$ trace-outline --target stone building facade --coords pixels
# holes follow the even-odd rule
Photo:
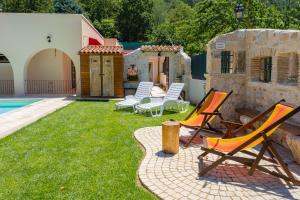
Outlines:
[[[279,100],[284,99],[291,104],[296,106],[300,106],[300,31],[292,30],[256,29],[245,29],[218,36],[210,41],[207,45],[207,59],[206,90],[213,88],[228,91],[233,90],[233,94],[222,108],[225,118],[231,120],[238,120],[239,116],[235,108],[245,108],[262,112]],[[297,136],[300,131],[299,125],[300,121],[300,115],[299,113],[287,122],[293,126],[293,131],[287,131],[283,129],[279,129],[273,136],[274,140],[291,150],[297,162],[300,163],[300,136]],[[241,115],[239,120],[244,121],[251,119]]]
[[[235,108],[244,107],[261,111],[266,110],[269,106],[283,98],[288,102],[295,105],[300,105],[300,31],[286,30],[262,29],[245,29],[218,36],[209,42],[207,46],[207,72],[206,76],[207,80],[206,86],[207,90],[214,88],[222,90],[233,90],[233,94],[225,106],[226,113],[230,113],[227,117],[236,119],[237,115],[234,111]],[[290,121],[299,124],[300,118],[299,114]]]

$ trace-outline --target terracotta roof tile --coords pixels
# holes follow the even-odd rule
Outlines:
[[[141,46],[141,51],[148,52],[176,52],[180,51],[181,46],[169,45],[145,45]]]
[[[106,46],[94,45],[90,45],[81,49],[80,52],[82,54],[122,54],[123,52],[123,47],[121,46]]]

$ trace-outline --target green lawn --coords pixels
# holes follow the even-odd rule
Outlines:
[[[153,118],[122,111],[114,111],[114,102],[76,102],[5,138],[0,141],[0,199],[155,199],[154,195],[142,188],[137,181],[137,170],[143,155],[142,149],[132,135],[135,130],[142,127],[160,125],[162,121],[169,119],[182,119],[187,114],[167,114],[159,118]]]

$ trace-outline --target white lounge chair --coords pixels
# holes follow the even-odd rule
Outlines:
[[[189,102],[183,101],[180,95],[184,86],[184,83],[172,83],[165,97],[163,98],[159,98],[151,97],[150,99],[150,103],[140,104],[136,106],[136,111],[140,113],[150,112],[151,116],[154,117],[158,117],[162,115],[164,110],[167,109],[174,108],[180,112],[180,113],[187,112],[188,108]]]
[[[145,99],[150,97],[153,84],[152,82],[140,82],[138,86],[137,90],[134,96],[132,95],[130,95],[126,96],[124,101],[121,101],[115,104],[117,110],[119,109],[131,107],[135,110],[135,106],[144,101]]]

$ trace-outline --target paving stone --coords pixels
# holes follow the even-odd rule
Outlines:
[[[190,199],[195,200],[199,199],[199,196],[192,194],[191,194],[187,197]]]
[[[156,194],[159,198],[168,200],[175,199],[205,199],[238,200],[251,199],[255,198],[255,200],[300,199],[300,186],[290,187],[283,181],[275,177],[256,170],[253,176],[249,176],[247,168],[239,164],[229,161],[224,164],[220,165],[203,177],[198,177],[198,161],[197,157],[201,152],[200,147],[194,146],[186,149],[180,148],[179,153],[170,157],[161,152],[161,127],[148,127],[137,130],[134,134],[136,139],[143,145],[146,150],[146,154],[142,162],[138,172],[141,182],[150,190]],[[289,163],[290,169],[296,172],[297,178],[300,174],[300,166],[295,163]],[[210,154],[205,162],[208,165],[219,157]],[[264,164],[263,160],[259,163]],[[253,151],[257,153],[254,149]]]

